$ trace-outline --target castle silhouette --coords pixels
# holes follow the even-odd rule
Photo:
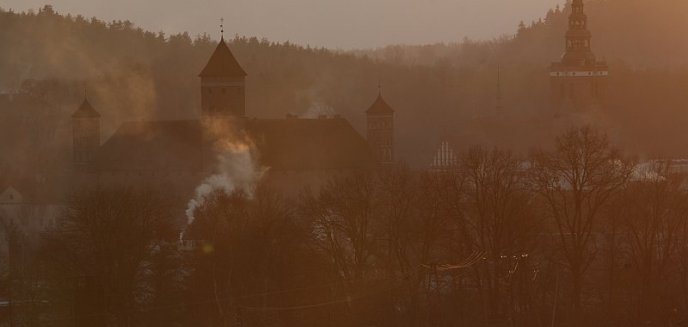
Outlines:
[[[101,144],[100,135],[100,116],[86,99],[73,115],[73,161],[78,185],[143,185],[168,189],[187,189],[212,172],[215,160],[211,140],[205,135],[203,121],[216,119],[231,120],[235,132],[245,133],[255,145],[259,164],[270,169],[267,181],[285,191],[310,186],[316,186],[338,174],[391,165],[395,162],[394,123],[395,112],[383,98],[381,92],[367,111],[366,139],[359,135],[347,120],[339,116],[305,119],[290,115],[281,119],[259,119],[247,117],[245,96],[247,74],[237,60],[222,37],[199,76],[201,80],[201,111],[197,120],[124,122],[111,137]],[[550,65],[550,79],[552,104],[554,108],[585,108],[601,104],[605,93],[608,68],[606,63],[598,60],[591,50],[591,34],[587,27],[587,18],[582,0],[574,0],[571,5],[565,50],[561,60]],[[453,157],[453,149],[444,139],[431,166],[440,171],[448,164],[440,159]],[[498,108],[502,110],[500,89],[498,95]]]
[[[72,117],[74,177],[77,187],[118,186],[148,187],[167,191],[174,190],[182,196],[187,196],[202,179],[214,172],[218,154],[213,145],[218,136],[209,136],[207,122],[226,121],[222,137],[245,137],[254,145],[257,164],[268,169],[265,181],[282,192],[291,193],[308,186],[316,188],[334,176],[388,165],[394,163],[394,111],[384,100],[381,93],[366,112],[368,120],[367,141],[355,130],[347,120],[339,116],[323,116],[313,119],[305,119],[290,115],[281,119],[260,119],[247,117],[245,95],[247,75],[222,37],[199,76],[201,80],[201,111],[197,120],[149,121],[124,122],[111,137],[101,144],[100,115],[86,98]]]

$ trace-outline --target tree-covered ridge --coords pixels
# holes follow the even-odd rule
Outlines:
[[[682,31],[688,29],[688,23],[685,19],[688,9],[688,3],[680,0],[590,0],[584,2],[589,28],[593,35],[592,47],[597,56],[612,61],[622,61],[630,66],[657,68],[676,67],[685,67],[688,63],[688,44],[683,39]],[[452,65],[471,66],[499,61],[503,64],[519,64],[528,63],[541,65],[558,59],[564,48],[564,35],[567,29],[570,4],[570,0],[565,5],[550,9],[542,18],[531,22],[522,22],[518,27],[514,26],[514,33],[485,41],[465,39],[460,42],[420,45],[395,45],[373,50],[362,50],[358,52],[393,62],[402,62],[408,64],[432,65],[439,61],[444,61]]]
[[[561,56],[568,8],[554,9],[540,21],[520,27],[513,36],[487,41],[466,40],[458,44],[392,47],[376,51],[340,52],[241,36],[231,37],[230,47],[249,76],[247,80],[247,111],[250,117],[282,117],[287,113],[312,115],[320,112],[341,114],[362,132],[364,128],[364,112],[376,97],[378,81],[382,83],[384,97],[397,112],[397,142],[399,157],[418,167],[427,167],[442,134],[460,149],[476,143],[502,145],[519,151],[527,149],[558,133],[564,127],[580,121],[604,126],[615,139],[634,151],[650,156],[685,156],[685,149],[679,140],[685,133],[688,75],[679,65],[685,57],[687,45],[676,34],[686,22],[679,17],[687,5],[679,0],[662,0],[662,6],[656,2],[608,0],[586,2],[593,37],[593,51],[611,64],[610,107],[600,112],[557,116],[549,106],[548,64]],[[34,12],[19,13],[0,11],[0,67],[0,89],[5,95],[0,98],[0,150],[7,154],[0,159],[0,167],[27,167],[61,158],[66,164],[70,146],[69,116],[82,100],[85,91],[103,117],[105,140],[123,120],[194,118],[199,112],[199,82],[197,76],[217,42],[209,35],[192,36],[187,33],[172,35],[145,31],[126,21],[103,22],[98,19],[59,14],[49,5]],[[502,72],[503,111],[495,113],[498,64]],[[672,71],[656,68],[664,64],[673,66]]]

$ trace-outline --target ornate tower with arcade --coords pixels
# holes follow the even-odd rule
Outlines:
[[[607,63],[597,60],[591,49],[591,33],[587,27],[588,18],[584,11],[583,0],[573,0],[571,7],[571,13],[569,17],[569,27],[565,37],[566,41],[565,52],[560,61],[551,64],[550,72],[552,100],[555,107],[560,108],[569,102],[575,108],[584,108],[601,103],[604,98],[607,78],[609,74]]]

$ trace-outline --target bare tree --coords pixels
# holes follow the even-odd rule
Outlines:
[[[161,242],[176,238],[170,223],[169,206],[161,199],[149,193],[131,191],[126,189],[118,190],[109,190],[100,189],[76,195],[71,199],[58,228],[46,236],[44,251],[55,275],[73,282],[65,293],[72,295],[74,321],[79,325],[115,326],[133,324],[137,319],[137,314],[145,305],[146,293],[149,288],[145,279],[148,263],[154,250]]]
[[[484,307],[480,301],[474,301],[477,297],[475,279],[472,272],[482,259],[483,253],[475,248],[471,231],[471,227],[466,218],[466,204],[464,191],[469,183],[465,174],[457,170],[422,173],[418,187],[419,196],[416,206],[417,216],[414,220],[417,258],[424,269],[420,270],[421,286],[419,293],[423,307],[423,325],[475,324],[482,320]],[[446,302],[449,296],[452,300]]]
[[[528,189],[520,160],[510,152],[498,149],[488,150],[478,147],[470,149],[462,158],[461,169],[465,181],[459,201],[463,202],[463,219],[470,232],[470,239],[474,251],[480,252],[485,259],[475,266],[474,270],[477,284],[487,305],[487,315],[492,319],[515,319],[516,304],[520,303],[518,312],[525,310],[528,305],[527,296],[517,296],[514,289],[518,286],[521,290],[521,295],[526,295],[527,285],[515,285],[520,281],[526,281],[519,276],[527,274],[527,261],[534,247],[536,220],[532,207],[532,194]]]
[[[414,196],[414,182],[411,174],[403,168],[394,168],[388,171],[357,173],[335,178],[315,195],[306,196],[303,200],[303,213],[314,225],[313,242],[330,263],[335,273],[342,282],[338,296],[357,297],[376,289],[376,294],[370,294],[350,305],[346,311],[350,319],[349,324],[363,324],[375,322],[394,322],[400,324],[409,324],[407,313],[412,315],[417,312],[416,283],[418,263],[414,255],[415,235],[412,212]]]
[[[300,287],[302,275],[310,265],[310,254],[307,250],[308,234],[297,226],[290,205],[268,189],[259,187],[252,197],[240,190],[228,195],[223,192],[214,192],[196,212],[195,218],[185,237],[195,240],[199,243],[198,250],[190,254],[190,275],[186,282],[189,289],[190,324],[201,324],[217,326],[231,326],[237,324],[265,324],[272,317],[263,311],[266,307],[307,300],[298,297],[298,292],[293,293],[282,290]],[[248,317],[242,308],[251,308],[252,315]]]
[[[578,312],[581,308],[581,299],[585,274],[595,256],[595,226],[598,221],[601,211],[615,193],[628,182],[634,167],[632,162],[622,157],[618,151],[611,147],[605,135],[589,127],[584,127],[571,130],[556,138],[555,149],[548,151],[536,151],[531,158],[530,180],[546,206],[546,213],[551,219],[565,263],[571,275],[571,302]]]
[[[244,191],[236,191],[229,195],[217,190],[209,196],[204,205],[196,210],[194,220],[185,236],[199,243],[198,252],[193,255],[191,259],[192,274],[188,281],[190,287],[191,298],[196,300],[199,304],[193,305],[192,314],[199,323],[218,326],[228,326],[238,318],[238,307],[237,298],[241,293],[241,278],[238,271],[241,264],[240,256],[245,249],[244,243],[249,223],[248,204],[249,199]]]
[[[378,188],[373,175],[366,173],[358,173],[353,175],[335,179],[321,189],[320,193],[305,200],[306,215],[314,218],[316,232],[315,233],[316,241],[325,252],[329,254],[338,271],[346,281],[351,282],[359,281],[371,276],[373,256],[381,253],[375,253],[379,240],[379,235],[375,235],[375,225],[379,212],[377,197]]]
[[[394,303],[395,307],[405,308],[405,310],[395,310],[397,314],[389,315],[389,322],[396,325],[413,325],[417,320],[419,309],[418,295],[420,279],[418,273],[419,262],[415,252],[419,243],[417,225],[418,214],[415,207],[418,203],[419,193],[418,180],[409,168],[404,166],[396,166],[378,172],[377,177],[380,189],[379,195],[381,222],[381,232],[386,242],[384,255],[386,268],[388,273],[387,279],[390,283],[403,285],[389,294],[389,302]]]
[[[671,166],[658,164],[624,190],[622,198],[622,205],[617,208],[621,221],[625,244],[633,267],[636,302],[637,306],[635,312],[637,321],[649,321],[666,324],[671,316],[671,308],[676,307],[669,301],[671,284],[668,280],[671,268],[681,247],[681,231],[688,213],[688,196],[683,188],[684,178],[673,172]]]

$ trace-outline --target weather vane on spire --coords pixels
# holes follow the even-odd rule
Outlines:
[[[378,90],[380,95],[382,95],[382,86],[380,78],[378,81]]]
[[[222,18],[220,19],[221,23],[220,25],[221,29],[221,38],[225,37],[224,36],[224,18]]]

